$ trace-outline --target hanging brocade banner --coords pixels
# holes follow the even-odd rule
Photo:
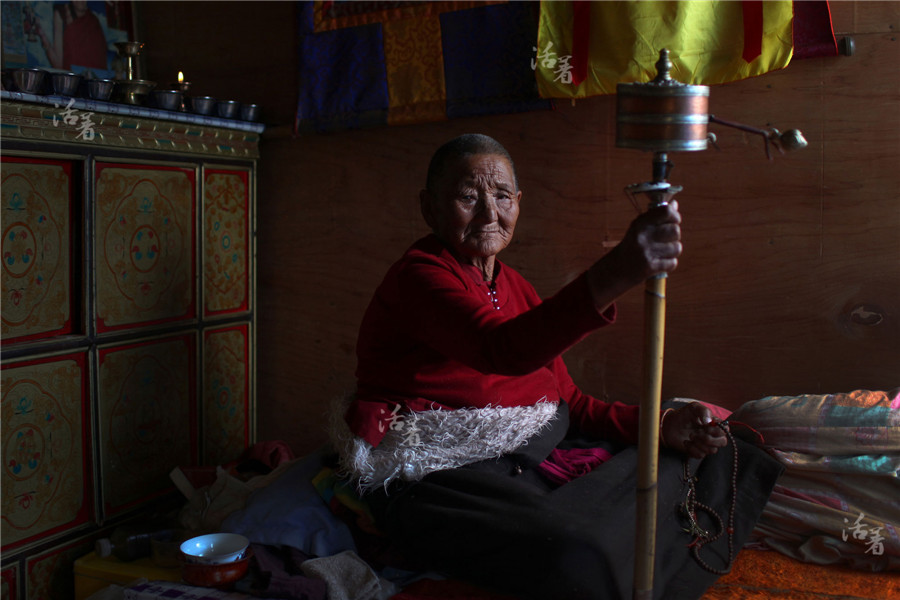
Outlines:
[[[617,83],[646,82],[654,78],[660,49],[667,48],[674,66],[671,72],[673,78],[683,83],[699,85],[719,84],[755,76],[786,67],[792,58],[793,44],[792,36],[793,8],[791,0],[743,1],[672,1],[608,2],[560,1],[542,2],[535,61],[539,93],[546,98],[581,98],[605,94],[615,94]]]

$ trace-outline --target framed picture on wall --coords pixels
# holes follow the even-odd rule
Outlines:
[[[106,0],[4,0],[0,5],[2,17],[2,65],[4,69],[26,67],[82,73],[90,71],[88,76],[114,78],[125,70],[114,43],[134,40],[135,26],[134,1]]]

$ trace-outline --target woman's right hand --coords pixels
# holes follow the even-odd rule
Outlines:
[[[589,269],[588,280],[596,307],[601,311],[618,297],[633,287],[653,276],[673,271],[677,266],[682,251],[680,223],[681,219],[677,201],[672,201],[667,204],[651,208],[634,219],[621,242]]]
[[[616,248],[622,255],[623,267],[627,273],[633,273],[638,282],[659,274],[673,271],[678,266],[678,258],[682,251],[680,223],[681,219],[676,200],[670,203],[652,208],[637,217],[631,224],[625,236]]]

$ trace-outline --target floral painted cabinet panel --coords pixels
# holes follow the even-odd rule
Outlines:
[[[5,342],[69,333],[72,322],[72,274],[70,270],[71,230],[72,163],[68,161],[8,157],[4,156],[0,165],[0,206],[2,210],[2,273],[2,311],[0,315],[0,334]]]
[[[62,532],[86,523],[91,515],[91,490],[89,440],[90,425],[87,398],[87,359],[85,353],[74,353],[33,360],[26,360],[4,365],[0,379],[0,415],[2,426],[2,515],[0,533],[4,550],[15,547],[45,534]]]
[[[244,311],[249,307],[250,253],[249,173],[245,171],[209,169],[204,171],[203,192],[203,236],[204,310],[207,315]]]
[[[195,412],[192,397],[196,388],[194,370],[195,337],[192,333],[177,337],[102,348],[98,351],[99,433],[103,510],[105,516],[112,516],[133,505],[166,491],[170,486],[168,475],[174,467],[196,464]]]
[[[203,365],[202,419],[204,459],[205,464],[220,464],[235,459],[247,445],[250,437],[250,396],[249,392],[250,376],[250,330],[247,324],[237,326],[208,329],[204,332]]]
[[[193,169],[98,163],[96,167],[96,227],[97,327],[100,332],[141,324],[150,324],[194,317],[195,308],[194,278],[194,242],[195,186]]]

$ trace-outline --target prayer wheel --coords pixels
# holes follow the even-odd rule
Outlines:
[[[657,64],[657,77],[649,83],[625,83],[617,85],[617,113],[616,146],[626,148],[657,152],[706,150],[708,141],[707,126],[709,122],[708,108],[709,100],[709,86],[683,84],[671,78],[669,72],[673,66],[669,58],[668,50],[662,49]]]
[[[706,150],[707,140],[709,87],[683,84],[672,79],[669,74],[672,66],[667,49],[662,49],[656,66],[658,74],[653,81],[646,83],[618,84],[617,89],[617,113],[616,146],[653,152],[653,181],[630,185],[626,190],[633,202],[636,194],[646,194],[650,208],[667,204],[682,188],[670,184],[667,179],[669,169],[668,152]],[[656,548],[658,457],[665,321],[666,275],[662,273],[647,280],[645,287],[645,304],[643,381],[640,410],[636,504],[635,559],[633,600],[651,600],[653,595],[653,576]]]
[[[712,122],[760,135],[765,143],[766,155],[771,159],[770,147],[774,146],[781,153],[805,147],[807,143],[800,131],[791,129],[783,134],[773,127],[765,130],[723,120],[708,114],[709,87],[700,85],[687,85],[672,79],[669,73],[672,68],[668,50],[662,49],[656,64],[657,76],[648,83],[625,83],[617,85],[616,147],[653,152],[652,181],[626,186],[626,192],[636,207],[635,195],[645,195],[650,208],[667,204],[682,188],[666,181],[672,164],[668,160],[668,152],[705,150],[709,142],[715,139],[707,130],[708,124]],[[645,305],[643,383],[640,410],[636,504],[635,558],[633,600],[651,600],[653,596],[653,576],[656,548],[658,457],[665,321],[666,275],[662,273],[647,280],[645,287]]]

